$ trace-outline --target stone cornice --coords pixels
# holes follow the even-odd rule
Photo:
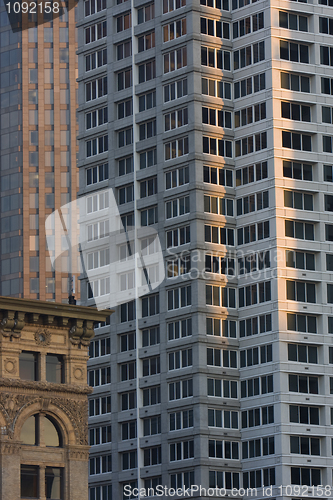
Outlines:
[[[2,388],[13,388],[28,390],[32,390],[33,392],[60,393],[68,393],[82,395],[87,395],[93,393],[93,388],[87,385],[83,386],[77,386],[70,384],[59,384],[47,382],[35,381],[31,381],[18,379],[2,378],[0,376],[0,392]]]

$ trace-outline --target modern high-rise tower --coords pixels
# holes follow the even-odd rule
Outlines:
[[[128,290],[128,303],[116,305],[110,325],[98,325],[89,363],[89,382],[96,388],[90,402],[90,500],[108,498],[110,484],[114,498],[129,498],[124,487],[181,487],[193,484],[208,488],[258,488],[257,498],[264,498],[262,486],[272,486],[273,498],[300,498],[302,490],[315,497],[321,484],[328,493],[332,484],[333,304],[333,220],[332,129],[333,89],[333,13],[331,0],[296,1],[282,0],[213,0],[109,1],[87,0],[79,5],[79,150],[80,194],[87,198],[87,268],[100,273],[92,286],[81,286],[85,304],[108,292],[103,273],[109,242],[105,194],[111,188],[116,197],[124,229],[135,223],[139,245],[144,249],[148,225],[157,229],[164,254],[166,278],[156,291],[133,301],[133,276],[120,270],[117,278],[123,290]],[[125,239],[118,238],[120,262],[131,258]]]
[[[1,295],[68,302],[70,274],[77,274],[77,257],[64,252],[56,270],[52,269],[46,242],[45,221],[49,214],[74,199],[78,190],[77,155],[77,123],[76,116],[77,88],[76,37],[74,0],[58,3],[63,6],[62,15],[52,19],[52,15],[41,12],[45,2],[39,3],[35,13],[23,15],[20,26],[10,26],[5,0],[0,2],[0,123],[1,141],[0,162],[1,174],[0,183],[1,195],[0,218],[1,246],[0,251],[1,273]],[[11,9],[19,13],[20,3],[9,2]],[[63,213],[65,224],[70,228],[68,215]],[[35,10],[32,3],[28,9]]]

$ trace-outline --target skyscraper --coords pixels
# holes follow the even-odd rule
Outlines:
[[[76,147],[77,124],[76,119],[77,85],[76,81],[77,75],[74,1],[62,2],[63,10],[60,17],[42,13],[23,15],[20,27],[11,27],[4,2],[0,3],[0,55],[1,77],[0,83],[1,107],[0,113],[1,135],[1,196],[0,219],[1,241],[1,295],[61,301],[68,301],[68,287],[70,272],[76,273],[76,259],[65,253],[56,271],[52,269],[45,237],[45,220],[54,210],[76,198],[77,188]],[[70,222],[64,214],[66,224]]]
[[[157,229],[164,253],[166,277],[157,291],[137,300],[130,300],[134,284],[129,275],[119,269],[120,286],[128,290],[128,303],[118,305],[109,325],[98,325],[89,363],[89,381],[96,388],[90,403],[90,499],[103,498],[103,487],[109,483],[116,498],[127,498],[124,486],[155,487],[160,484],[171,488],[193,485],[215,488],[258,488],[257,498],[264,498],[262,486],[272,486],[273,497],[300,496],[296,486],[332,485],[332,410],[331,406],[333,349],[331,345],[333,289],[330,279],[333,267],[332,170],[332,87],[331,4],[290,1],[208,0],[120,1],[106,3],[88,0],[79,7],[79,64],[80,194],[87,197],[87,211],[96,213],[85,235],[90,242],[91,266],[103,273],[102,251],[109,246],[108,231],[96,222],[106,205],[98,201],[110,187],[117,198],[124,229],[136,223],[139,244],[144,247],[148,225]],[[90,304],[101,289],[82,286],[85,303]],[[124,262],[132,255],[119,237],[119,259]],[[112,469],[106,457],[112,454]]]

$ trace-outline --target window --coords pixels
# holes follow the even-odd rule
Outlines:
[[[236,141],[235,144],[235,156],[237,157],[245,155],[267,148],[267,132],[262,132],[253,136],[246,137]]]
[[[107,397],[103,397],[93,398],[89,400],[89,407],[88,405],[89,414],[88,412],[89,417],[97,416],[99,415],[111,413],[111,396],[105,396]]]
[[[307,92],[308,94],[310,91],[310,78],[306,76],[294,74],[289,73],[281,72],[281,88],[287,89],[295,91]]]
[[[241,80],[234,83],[234,98],[237,99],[241,97],[255,93],[265,89],[266,88],[265,83],[265,73],[261,73]]]
[[[138,51],[139,53],[150,49],[154,47],[155,47],[155,32],[154,30],[150,32],[145,34],[138,37]]]
[[[267,468],[261,469],[252,470],[249,472],[243,472],[243,487],[246,488],[250,487],[253,488],[258,488],[262,486],[266,486],[275,485],[275,468]]]
[[[98,223],[95,223],[87,226],[87,233],[88,241],[91,241],[106,237],[109,235],[109,220],[105,220]]]
[[[235,276],[235,259],[231,258],[221,257],[209,254],[205,254],[205,272],[208,272],[218,274],[224,274],[230,276]]]
[[[299,222],[292,220],[285,220],[285,236],[295,238],[309,240],[314,240],[314,224],[308,223]]]
[[[225,245],[234,246],[235,245],[234,236],[234,229],[224,227],[220,227],[205,225],[205,242],[216,243]]]
[[[321,93],[328,94],[328,95],[333,94],[333,79],[322,77],[321,78]]]
[[[212,427],[225,428],[231,428],[238,429],[238,411],[232,411],[212,409],[208,409],[208,426]]]
[[[227,157],[232,158],[232,142],[227,140],[218,139],[213,137],[209,137],[203,136],[203,153],[214,155],[223,156]]]
[[[191,305],[191,285],[186,285],[188,286],[184,286],[170,290],[168,290],[167,295],[167,305],[168,311],[177,309],[185,307]]]
[[[230,39],[230,27],[229,23],[207,18],[201,17],[200,20],[200,30],[201,34],[204,34],[222,39]]]
[[[50,418],[48,415],[34,414],[29,417],[24,423],[21,429],[20,439],[24,445],[39,446],[41,439],[40,433],[43,432],[43,440],[46,447],[61,447],[63,446],[61,433],[58,426],[51,416]]]
[[[126,303],[120,305],[120,307],[121,323],[134,320],[135,318],[135,301],[131,301]]]
[[[164,14],[183,7],[186,6],[186,0],[163,0],[163,14]]]
[[[294,423],[319,425],[319,407],[289,405],[289,418],[290,422]]]
[[[227,82],[221,80],[217,80],[205,78],[202,78],[202,95],[209,95],[213,97],[216,97],[224,99],[231,99],[231,84]]]
[[[141,226],[147,226],[152,225],[158,222],[158,207],[156,206],[143,210],[141,210]]]
[[[314,316],[305,315],[292,313],[287,313],[287,329],[289,330],[302,332],[313,333],[317,333],[317,324],[316,317]]]
[[[257,240],[265,239],[270,237],[270,232],[269,221],[264,221],[266,222],[262,222],[241,228],[238,229],[237,232],[238,245],[250,243]]]
[[[186,25],[186,17],[185,17],[175,21],[163,26],[163,42],[168,42],[168,41],[176,39],[183,36],[187,34]]]
[[[121,424],[121,438],[122,440],[135,439],[137,436],[137,423],[135,420],[127,422]]]
[[[89,347],[89,357],[92,358],[108,355],[111,353],[111,343],[110,338],[106,338],[102,339],[96,340],[90,342]]]
[[[248,441],[242,441],[242,459],[247,459],[257,457],[270,455],[275,453],[275,447],[274,436],[269,436],[271,437],[267,437],[260,439],[256,439]]]
[[[172,189],[189,183],[189,167],[187,166],[185,167],[181,167],[168,172],[165,174],[166,184],[166,189]]]
[[[172,431],[189,428],[193,427],[193,411],[194,410],[190,409],[189,410],[185,410],[174,412],[169,414],[169,430]]]
[[[238,274],[242,275],[243,274],[252,273],[253,271],[265,269],[270,267],[270,251],[264,251],[262,252],[252,253],[248,254],[244,257],[238,259]]]
[[[291,120],[302,121],[311,122],[310,106],[303,105],[282,101],[281,102],[281,114],[282,118],[293,119]]]
[[[332,66],[333,64],[333,47],[324,46],[320,46],[320,64],[325,65]]]
[[[310,283],[298,281],[294,281],[286,280],[287,292],[287,300],[292,300],[300,302],[316,303],[316,289],[314,283]]]
[[[265,302],[271,300],[271,281],[262,281],[264,282],[257,283],[243,287],[239,287],[239,308]]]
[[[254,32],[264,28],[264,13],[260,12],[252,16],[252,23],[251,21],[251,17],[247,17],[238,21],[233,23],[233,39],[249,34],[252,30]]]
[[[286,266],[295,268],[300,269],[315,270],[315,254],[311,253],[301,252],[286,250]]]
[[[169,219],[184,215],[190,212],[190,200],[189,196],[185,196],[183,197],[174,199],[170,201],[166,202],[165,207],[166,215],[166,219]]]
[[[105,76],[106,77],[99,78],[90,82],[85,84],[85,94],[86,102],[99,98],[105,95],[107,95],[108,90],[107,89],[107,77]]]
[[[313,468],[295,467],[291,467],[291,484],[314,486],[320,485],[321,481],[321,470]]]
[[[220,336],[227,337],[236,338],[236,321],[232,320],[222,320],[218,318],[212,318],[206,317],[206,334],[209,335]]]
[[[202,107],[202,123],[211,125],[216,126],[228,128],[232,128],[231,121],[231,112],[225,111],[220,110],[212,108]]]
[[[85,68],[86,72],[107,65],[107,49],[105,48],[92,53],[85,56]]]
[[[314,394],[319,394],[319,377],[309,376],[295,375],[289,374],[289,391],[294,392]]]
[[[90,299],[101,296],[110,294],[110,279],[109,277],[107,278],[103,278],[92,281],[89,282],[91,283],[87,283],[87,298]]]
[[[224,367],[237,368],[237,351],[209,348],[207,348],[207,366],[217,366]]]
[[[95,498],[99,498],[102,500],[107,500],[107,499],[112,497],[112,486],[111,484],[105,485],[107,484],[100,486],[93,486],[89,487],[89,494],[91,499]]]
[[[264,191],[252,195],[246,196],[242,198],[238,198],[236,201],[237,205],[237,215],[247,214],[252,212],[261,210],[269,207],[269,191]]]
[[[273,375],[266,375],[260,377],[252,378],[245,380],[241,381],[241,398],[254,396],[262,394],[270,393],[274,392],[273,383]]]
[[[140,124],[139,127],[139,141],[141,141],[156,136],[156,119],[154,119]]]
[[[129,391],[131,392],[122,393],[121,396],[121,410],[123,411],[132,409],[136,408],[137,404],[136,399],[136,392],[134,391]]]
[[[134,128],[131,127],[118,131],[118,147],[120,148],[129,145],[133,143],[133,129]]]
[[[188,124],[188,109],[187,107],[185,108],[176,110],[164,115],[164,131],[174,130],[175,129],[184,126]]]
[[[121,15],[116,18],[116,27],[117,33],[121,32],[130,28],[132,24],[131,23],[131,12],[127,12]]]
[[[116,72],[117,84],[117,90],[120,91],[124,89],[128,88],[132,86],[132,70],[131,68],[123,70],[117,73]]]
[[[157,177],[153,177],[144,181],[140,182],[140,198],[144,198],[148,196],[151,196],[157,193]]]
[[[106,9],[106,0],[85,0],[84,4],[85,10],[85,17],[89,16]]]
[[[230,57],[230,51],[225,51],[221,49],[216,49],[211,47],[207,47],[201,46],[201,64],[204,66],[222,69],[230,71],[231,70]]]
[[[227,0],[200,0],[200,5],[202,5],[218,9],[223,10],[229,10],[229,1]]]
[[[142,317],[146,317],[156,315],[154,314],[159,314],[159,294],[157,294],[148,296],[142,298]]]
[[[183,441],[169,444],[170,454],[170,462],[184,460],[192,458],[194,458],[194,440],[191,440],[187,441]]]
[[[193,395],[193,379],[188,379],[184,380],[180,380],[168,384],[169,390],[169,401],[177,400],[186,398],[194,396]]]
[[[166,74],[182,68],[187,66],[187,50],[186,46],[184,46],[171,51],[163,55],[163,73]]]
[[[185,349],[172,352],[168,354],[169,366],[169,371],[170,371],[187,367],[192,366],[192,348],[188,348],[190,349]]]
[[[38,376],[37,365],[38,357],[37,353],[30,352],[26,351],[21,351],[19,359],[19,368],[20,378],[24,380],[30,380],[34,381],[38,380]]]
[[[235,112],[235,128],[242,126],[248,125],[248,124],[262,120],[266,118],[266,102],[245,108]]]
[[[224,186],[233,187],[233,175],[232,170],[207,166],[203,166],[203,181],[207,183]]]
[[[283,162],[283,176],[286,177],[295,179],[302,180],[312,181],[312,165],[308,164],[303,164],[298,162],[294,162],[285,160]]]
[[[151,405],[160,404],[161,402],[161,397],[160,386],[155,386],[157,387],[152,387],[143,390],[143,406],[147,406]]]
[[[159,344],[160,342],[160,332],[159,327],[153,327],[148,329],[142,330],[142,347],[146,347]]]
[[[90,140],[86,141],[86,158],[100,154],[104,152],[108,151],[108,135],[103,135],[105,136],[100,136]]]
[[[313,195],[296,191],[290,191],[284,190],[284,206],[289,208],[293,208],[301,210],[306,210],[313,211]]]
[[[131,116],[133,113],[133,103],[132,98],[125,101],[118,103],[117,108],[117,115],[118,119],[121,119],[125,117]]]
[[[109,178],[109,174],[108,163],[107,163],[89,168],[86,169],[86,186],[98,183],[108,179]]]
[[[46,381],[56,383],[64,383],[64,363],[63,356],[54,354],[46,354]]]
[[[246,67],[250,65],[255,64],[261,61],[265,60],[265,42],[263,41],[245,47],[239,50],[234,50],[233,61],[233,69],[235,70]]]
[[[138,24],[141,24],[150,20],[154,19],[155,15],[154,14],[154,3],[152,3],[139,8],[138,9]]]
[[[111,383],[111,371],[110,367],[106,367],[104,368],[92,370],[88,370],[88,382],[91,387],[94,387]]]
[[[236,170],[236,186],[244,185],[267,178],[268,176],[267,166],[267,162],[265,161],[248,167],[244,167],[241,169]]]
[[[139,98],[139,112],[141,112],[156,107],[156,91],[152,91],[145,94],[140,95]]]
[[[120,379],[121,381],[132,380],[136,378],[136,363],[134,360],[133,362],[125,363],[120,365],[120,371],[121,375]]]
[[[144,169],[153,166],[157,164],[157,152],[156,148],[146,151],[140,153],[140,169]]]
[[[242,420],[242,428],[248,428],[265,425],[269,424],[274,423],[274,405],[270,406],[265,406],[243,411],[241,412]]]
[[[154,435],[162,433],[161,432],[161,417],[160,415],[158,416],[151,417],[143,420],[144,432],[144,436]]]
[[[126,470],[133,469],[137,467],[137,451],[131,451],[129,452],[125,452],[121,454],[121,462],[122,470]]]
[[[267,363],[273,361],[272,344],[266,344],[259,347],[255,347],[243,350],[240,351],[240,368],[247,367]]]
[[[21,498],[38,498],[39,494],[39,466],[29,465],[21,465]]]
[[[172,141],[173,142],[165,143],[164,146],[165,156],[165,160],[168,160],[176,158],[185,155],[189,153],[188,138],[189,137],[184,137],[184,138]]]
[[[207,378],[207,395],[210,396],[217,397],[230,398],[237,399],[238,395],[237,394],[237,390],[238,382],[230,380],[213,379]]]
[[[187,95],[187,78],[185,78],[180,80],[172,82],[168,84],[164,85],[163,89],[164,103],[172,101],[176,99],[178,99]]]
[[[90,429],[89,432],[89,443],[91,446],[96,445],[102,444],[109,443],[112,441],[111,432],[111,425],[105,425],[107,426],[95,427]]]
[[[156,357],[147,358],[142,360],[143,375],[142,376],[144,377],[149,376],[160,373],[160,356],[154,356]]]
[[[208,213],[212,213],[221,215],[234,216],[233,203],[233,199],[224,198],[220,198],[213,196],[204,195],[204,212]]]
[[[96,41],[106,37],[107,35],[107,22],[105,21],[101,21],[103,22],[97,23],[86,28],[85,29],[85,44],[88,44]]]
[[[280,40],[280,58],[286,60],[297,62],[305,63],[309,63],[309,46],[301,44]]]
[[[326,241],[333,241],[333,227],[332,225],[326,224],[325,227],[325,237]]]
[[[293,30],[297,30],[305,32],[309,31],[308,30],[308,19],[306,16],[298,15],[291,13],[280,11],[279,12],[279,27]]]
[[[308,151],[312,151],[311,140],[311,135],[297,133],[286,131],[282,131],[282,146],[286,148],[298,150]]]
[[[173,340],[177,340],[177,339],[186,337],[192,335],[192,319],[190,318],[184,318],[184,319],[171,322],[167,324],[168,338],[169,341]]]
[[[154,465],[162,463],[161,462],[161,446],[157,446],[157,447],[148,448],[144,449],[144,466]]]
[[[189,273],[191,270],[191,260],[190,255],[183,255],[180,257],[178,257],[167,259],[166,264],[166,272],[167,278],[171,278],[183,275]]]
[[[156,76],[156,71],[155,58],[154,60],[140,64],[138,68],[139,74],[139,83],[143,83],[147,81],[149,81],[155,78]]]
[[[323,152],[333,153],[332,152],[332,137],[330,136],[323,136]]]
[[[225,486],[226,489],[239,488],[240,484],[239,479],[239,472],[232,472],[220,471],[209,470],[209,488],[221,488]]]
[[[184,227],[178,228],[171,230],[166,233],[167,247],[168,248],[180,246],[190,242],[190,226],[186,226]]]
[[[318,358],[317,347],[303,344],[288,344],[288,360],[291,361],[309,363],[318,364]]]
[[[237,442],[224,441],[212,440],[208,440],[208,456],[211,458],[237,459],[239,459],[239,443]]]
[[[329,284],[327,284],[327,302],[329,303],[333,303],[333,285]]]

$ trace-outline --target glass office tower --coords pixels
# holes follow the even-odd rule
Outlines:
[[[0,84],[1,106],[0,110],[1,142],[0,162],[1,172],[1,196],[0,219],[1,243],[0,257],[1,263],[1,295],[61,301],[68,301],[70,273],[77,274],[76,263],[77,257],[73,257],[66,252],[62,256],[62,261],[56,270],[52,269],[46,244],[45,223],[46,217],[61,206],[76,198],[77,188],[76,147],[77,124],[76,117],[77,87],[76,38],[74,1],[63,3],[63,14],[53,19],[40,13],[23,17],[20,27],[11,29],[4,2],[0,2]]]
[[[117,198],[123,228],[136,224],[139,243],[144,249],[147,227],[158,230],[164,254],[166,277],[156,292],[131,301],[133,283],[120,268],[117,278],[128,293],[128,303],[116,305],[110,325],[98,324],[89,362],[89,382],[95,389],[90,402],[90,499],[121,498],[127,498],[124,486],[155,487],[159,484],[174,488],[194,484],[214,488],[258,488],[257,498],[264,498],[262,486],[272,486],[272,497],[301,496],[295,486],[332,485],[332,440],[333,286],[330,282],[333,267],[332,112],[332,5],[326,0],[302,2],[282,0],[219,0],[107,1],[88,0],[79,5],[79,149],[80,195],[96,200],[94,211],[103,219],[104,207],[96,202],[110,187]],[[93,266],[103,275],[101,253],[109,244],[108,231],[92,221],[88,237],[90,253],[96,255]],[[85,276],[81,292],[86,305],[94,301]],[[119,237],[119,261],[126,261],[132,255]]]

